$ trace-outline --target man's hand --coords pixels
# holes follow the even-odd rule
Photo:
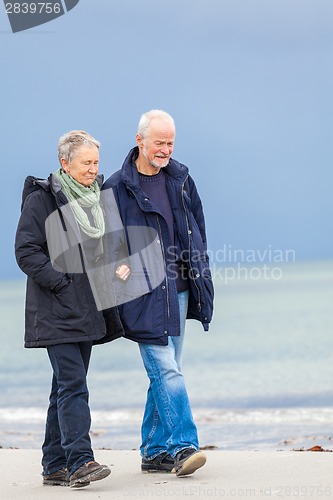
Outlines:
[[[129,278],[131,271],[129,267],[127,265],[123,264],[117,268],[115,273],[117,277],[118,278],[124,281],[125,281]]]

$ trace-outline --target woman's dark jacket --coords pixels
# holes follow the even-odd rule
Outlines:
[[[163,170],[166,175],[166,184],[169,198],[174,217],[174,229],[177,254],[187,264],[189,279],[189,302],[187,318],[199,320],[207,332],[212,317],[214,293],[208,259],[205,226],[202,204],[193,180],[189,175],[187,167],[172,158],[167,166]],[[142,296],[119,305],[119,310],[126,337],[139,342],[166,345],[168,341],[168,335],[180,335],[179,306],[175,279],[165,261],[165,272],[163,281],[154,289]],[[112,187],[125,230],[135,227],[146,227],[153,228],[157,235],[156,242],[162,246],[162,255],[165,256],[170,240],[167,222],[156,206],[149,199],[140,186],[138,173],[135,161],[138,155],[138,147],[130,151],[121,169],[112,175],[103,186],[103,191]],[[130,299],[132,275],[126,284]],[[133,241],[129,241],[129,254],[133,254]]]
[[[121,336],[123,332],[117,309],[113,308],[103,311],[98,310],[85,269],[85,262],[82,250],[82,236],[69,204],[56,177],[52,173],[47,181],[30,176],[25,179],[22,200],[22,211],[17,230],[15,244],[15,252],[18,265],[27,276],[25,323],[25,347],[44,347],[56,344],[87,341],[91,341],[95,344],[107,342]],[[51,246],[57,249],[58,259],[50,260]],[[98,183],[102,184],[102,176],[98,176]]]

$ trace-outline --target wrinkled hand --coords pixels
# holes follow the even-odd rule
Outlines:
[[[129,278],[131,271],[129,267],[127,265],[123,264],[117,268],[115,273],[117,277],[118,278],[124,281],[125,281]]]

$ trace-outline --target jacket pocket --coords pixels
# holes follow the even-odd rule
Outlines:
[[[78,300],[76,292],[75,287],[71,281],[67,286],[63,288],[58,292],[52,294],[52,301],[53,315],[58,318],[64,319],[68,319],[73,318],[80,316],[80,303],[82,305],[82,301]]]
[[[151,302],[152,298],[152,294],[150,293],[136,299],[126,302],[119,306],[119,310],[121,318],[122,323],[126,332],[134,332],[146,333],[148,334],[153,331],[153,319],[152,304]]]

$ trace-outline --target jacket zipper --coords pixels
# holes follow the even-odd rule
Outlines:
[[[166,279],[166,290],[167,310],[167,314],[169,320],[170,318],[170,303],[169,286],[169,282],[167,272],[166,257],[163,239],[162,236],[162,232],[160,223],[159,216],[160,215],[156,214],[157,222],[159,230],[159,238],[160,240],[163,257],[164,263],[164,267]],[[138,202],[140,206],[140,204],[135,192],[133,191],[131,187],[127,186],[127,188]]]
[[[182,199],[183,208],[184,210],[187,229],[188,240],[188,244],[189,260],[191,267],[190,272],[194,273],[193,272],[191,261],[191,250],[190,237],[191,231],[189,226],[189,222],[186,208],[184,198],[184,187],[186,182],[188,178],[188,175],[187,175],[182,185],[181,195]],[[200,313],[201,311],[201,297],[200,290],[197,284],[195,279],[193,279],[193,281],[197,290],[198,296],[198,302],[197,306]]]
[[[166,279],[166,285],[167,303],[167,307],[168,319],[170,319],[170,312],[169,293],[169,285],[167,271],[166,262],[166,258],[164,245],[163,241],[161,228],[160,224],[159,217],[160,216],[156,215],[159,229],[159,233],[162,251],[163,256],[165,273]]]

